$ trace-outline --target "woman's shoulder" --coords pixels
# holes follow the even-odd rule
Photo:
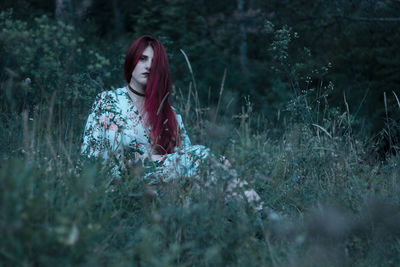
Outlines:
[[[182,116],[178,109],[177,109],[172,106],[171,107],[172,109],[175,114],[175,116],[179,125],[183,125],[183,121]]]
[[[102,101],[110,102],[108,101],[115,102],[119,101],[119,98],[125,94],[126,94],[126,88],[122,87],[122,88],[113,89],[104,91],[98,93],[96,97],[96,101]]]
[[[103,91],[99,93],[98,92],[98,97],[104,98],[109,97],[114,98],[118,98],[120,96],[125,94],[126,92],[126,88],[124,87],[120,87],[122,88],[119,88],[108,90]]]
[[[171,108],[177,116],[181,116],[181,114],[178,109],[171,105]]]
[[[96,97],[95,101],[99,106],[108,110],[117,108],[119,106],[120,98],[120,97],[126,93],[123,88],[118,88],[116,89],[108,90],[100,92]]]

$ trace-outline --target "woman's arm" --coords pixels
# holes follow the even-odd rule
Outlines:
[[[109,140],[107,140],[106,135],[106,129],[109,128],[108,122],[109,112],[106,110],[105,105],[104,97],[106,92],[98,94],[92,106],[91,111],[88,117],[83,135],[83,142],[81,148],[81,153],[90,157],[100,157],[107,160],[110,147]]]
[[[189,137],[185,129],[182,119],[181,115],[177,113],[176,116],[181,137],[181,144],[182,148],[183,148],[191,146],[191,142]]]

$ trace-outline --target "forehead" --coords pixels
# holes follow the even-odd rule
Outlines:
[[[143,51],[142,55],[152,58],[154,54],[154,51],[152,47],[150,46],[149,46]]]

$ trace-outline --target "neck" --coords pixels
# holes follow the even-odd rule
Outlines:
[[[143,94],[145,93],[144,86],[140,84],[137,83],[132,79],[129,84],[129,86],[137,92]]]
[[[128,83],[128,88],[130,92],[131,92],[137,96],[141,97],[142,98],[146,97],[145,96],[145,93],[141,93],[132,88]]]

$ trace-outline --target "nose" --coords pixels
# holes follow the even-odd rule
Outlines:
[[[150,60],[149,59],[146,63],[145,68],[148,70],[150,70],[152,61]]]

